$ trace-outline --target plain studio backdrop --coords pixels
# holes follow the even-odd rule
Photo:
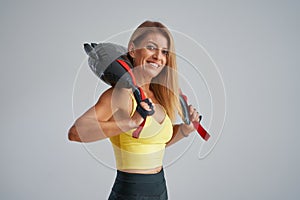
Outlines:
[[[146,19],[161,21],[171,29],[182,33],[205,48],[215,63],[223,80],[226,93],[226,115],[224,127],[213,151],[203,159],[199,159],[199,145],[204,144],[196,134],[167,149],[165,167],[169,196],[171,200],[194,199],[218,200],[233,199],[251,199],[264,200],[299,199],[300,170],[300,136],[296,126],[299,120],[299,45],[299,15],[300,4],[296,1],[214,1],[88,1],[2,1],[0,3],[0,42],[1,86],[0,199],[7,200],[58,199],[87,200],[107,199],[115,176],[113,153],[108,140],[101,141],[86,145],[69,142],[67,138],[67,131],[77,117],[95,102],[98,96],[105,87],[88,68],[87,57],[82,48],[83,42],[98,42],[113,38],[126,44],[128,39],[129,32]],[[197,97],[203,101],[199,109],[205,114],[203,123],[208,127],[211,117],[209,96],[202,79],[190,78],[189,82],[198,81],[199,85],[192,85]],[[188,48],[181,51],[186,58],[191,54],[200,55],[201,52],[188,52]],[[193,78],[192,67],[182,65],[178,67],[189,72]],[[204,68],[194,63],[199,72]],[[199,55],[199,64],[203,61]]]

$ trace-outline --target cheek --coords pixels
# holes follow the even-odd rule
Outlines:
[[[168,57],[165,57],[163,61],[165,66],[169,63],[167,63],[168,61]]]
[[[153,56],[155,54],[152,52],[147,50],[143,50],[145,51],[142,51],[141,56],[145,57],[143,58],[148,58]]]
[[[150,53],[146,51],[140,50],[141,51],[137,51],[136,56],[137,59],[142,60],[149,57],[150,56],[152,55]]]

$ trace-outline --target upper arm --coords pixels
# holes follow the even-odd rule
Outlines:
[[[68,134],[69,140],[74,141],[86,142],[90,141],[94,141],[108,137],[109,134],[113,133],[113,134],[121,131],[120,127],[117,121],[125,120],[130,118],[130,113],[132,106],[130,95],[128,89],[116,89],[110,88],[101,95],[98,100],[96,104],[89,109],[75,121],[74,125],[70,129]]]
[[[111,88],[102,93],[95,105],[92,107],[81,116],[78,120],[83,119],[95,119],[100,122],[110,121],[115,120],[119,117],[129,117],[131,110],[132,104],[131,99],[129,95],[129,91],[126,89],[117,89]]]

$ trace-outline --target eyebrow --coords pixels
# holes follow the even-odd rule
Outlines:
[[[149,40],[148,43],[151,43],[157,47],[159,46],[153,41]],[[164,47],[161,49],[168,50],[168,48]]]

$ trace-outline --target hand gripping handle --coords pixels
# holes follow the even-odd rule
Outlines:
[[[137,103],[137,111],[144,119],[143,121],[135,131],[133,132],[132,137],[137,138],[139,138],[139,136],[145,124],[147,116],[153,115],[154,113],[154,109],[152,104],[149,100],[145,95],[142,89],[143,88],[137,87],[135,78],[131,70],[131,68],[128,64],[128,63],[121,59],[117,59],[117,61],[129,74],[132,80],[131,81],[131,86],[135,99]],[[144,102],[148,104],[151,110],[149,111],[146,110],[142,107],[140,105],[141,102]]]
[[[144,94],[142,89],[140,88],[135,88],[137,89],[132,89],[134,90],[133,93],[137,103],[137,105],[136,109],[139,114],[145,119],[148,116],[150,116],[154,114],[154,109],[153,105],[148,98],[146,98]],[[143,108],[140,104],[142,102],[143,102],[147,103],[150,109],[150,111],[147,110]]]
[[[139,136],[145,124],[147,116],[153,115],[154,113],[154,109],[152,104],[149,100],[145,95],[142,89],[140,88],[133,88],[134,91],[133,91],[137,104],[137,111],[144,119],[143,121],[137,129],[133,132],[132,137],[137,138],[139,138]],[[146,110],[142,107],[140,105],[141,102],[146,102],[149,106],[151,110],[149,111]]]
[[[179,96],[181,107],[182,105],[183,115],[184,119],[183,120],[185,124],[189,124],[191,123],[189,117],[188,105],[187,100],[187,96],[185,96],[181,91]],[[208,132],[202,127],[200,123],[202,116],[200,116],[199,122],[192,122],[194,127],[202,138],[206,141],[210,138],[210,136]]]

